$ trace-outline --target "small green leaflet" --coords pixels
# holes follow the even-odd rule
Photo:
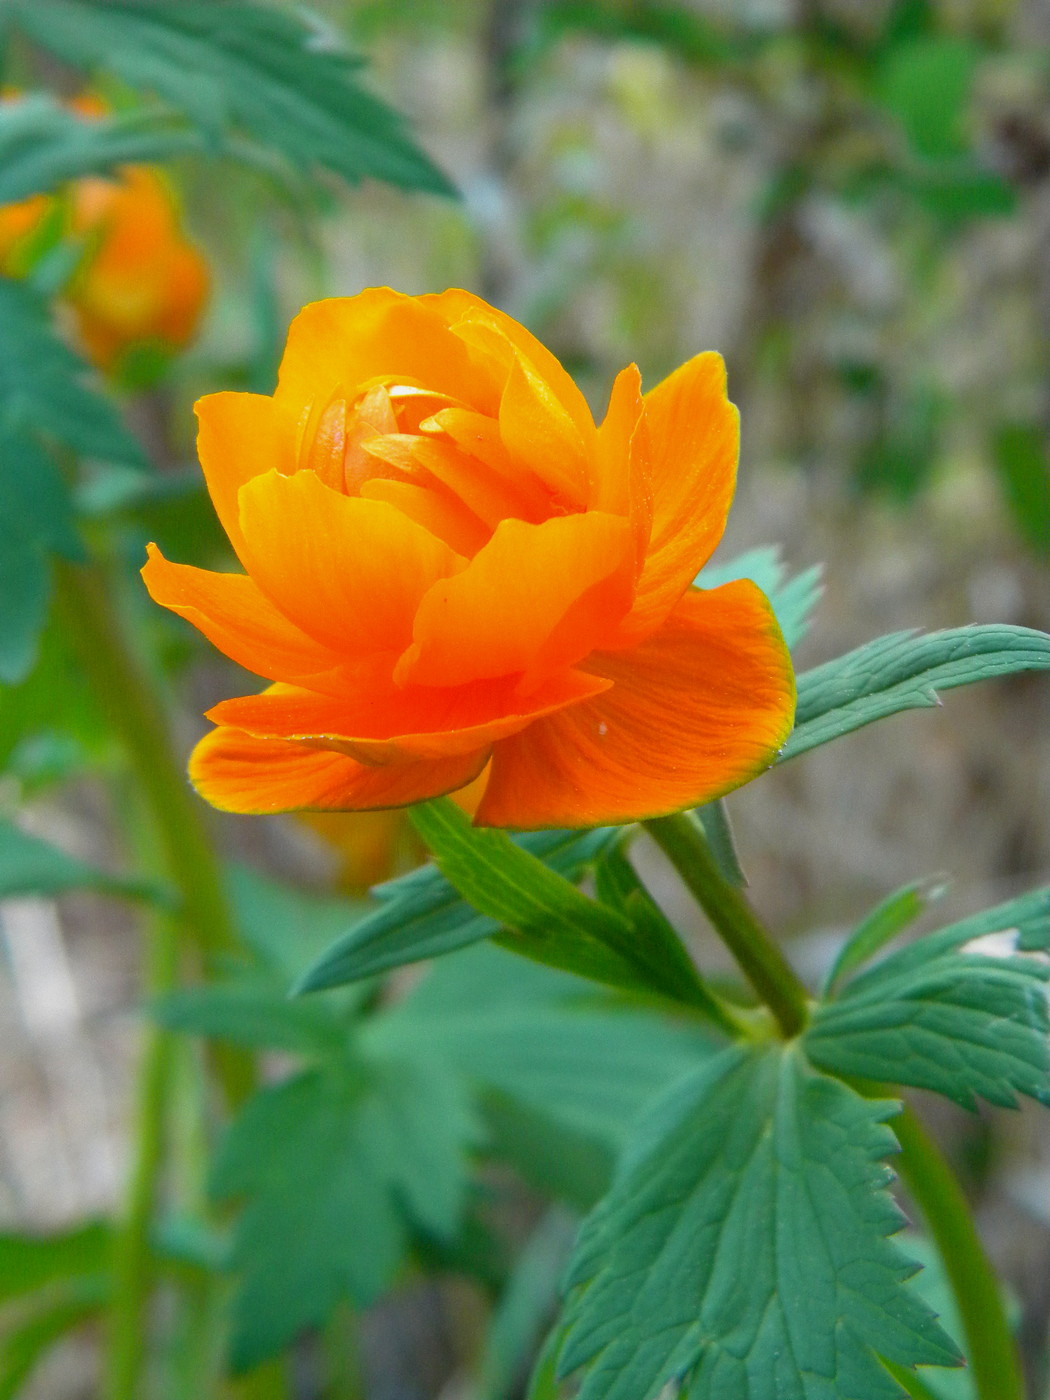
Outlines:
[[[473,828],[468,817],[449,799],[439,799],[412,808],[411,819],[433,853],[443,874],[477,910],[498,921],[505,931],[498,936],[501,943],[524,956],[627,990],[654,992],[705,1005],[709,997],[684,953],[669,957],[666,945],[653,946],[638,937],[630,918],[590,898],[515,843],[503,831]]]
[[[426,155],[406,137],[401,118],[359,83],[361,61],[340,48],[333,32],[290,10],[238,0],[6,0],[6,18],[36,42],[76,68],[113,73],[132,88],[154,93],[181,113],[219,150],[241,139],[281,154],[295,170],[328,170],[353,184],[368,176],[407,188],[449,195],[454,190]]]
[[[881,948],[924,912],[928,904],[943,893],[943,885],[921,881],[903,886],[885,899],[862,920],[847,938],[826,977],[822,991],[826,997],[846,978],[864,963],[871,959]]]
[[[798,698],[795,727],[779,757],[781,763],[870,723],[908,709],[936,707],[938,691],[1026,671],[1050,670],[1050,636],[1032,629],[1003,625],[975,625],[926,634],[907,632],[889,634],[798,676]]]
[[[0,819],[0,898],[23,895],[55,896],[76,890],[90,890],[102,893],[149,900],[170,906],[175,896],[153,882],[111,874],[68,854],[49,843],[27,833],[11,823]]]
[[[214,1164],[211,1189],[218,1199],[247,1198],[236,1225],[231,1262],[241,1275],[233,1306],[232,1366],[240,1372],[277,1353],[304,1328],[323,1324],[339,1299],[347,1295],[357,1307],[368,1306],[393,1280],[414,1229],[440,1237],[452,1236],[460,1221],[466,1184],[465,1153],[478,1131],[458,1080],[434,1066],[333,1060],[256,1093],[228,1131]]]
[[[435,866],[429,864],[374,889],[380,907],[357,922],[310,966],[295,989],[300,993],[321,990],[375,975],[401,965],[442,955],[498,934],[500,922],[471,908]],[[588,831],[544,831],[513,838],[515,843],[568,879],[577,880],[599,853],[620,836],[617,828],[599,828]]]
[[[585,1223],[569,1273],[564,1342],[557,1367],[563,1376],[584,1367],[578,1400],[654,1400],[672,1382],[686,1400],[776,1395],[787,1400],[897,1400],[901,1392],[877,1357],[904,1365],[959,1365],[957,1349],[907,1282],[916,1269],[890,1239],[904,1221],[885,1188],[893,1176],[883,1161],[896,1147],[886,1123],[895,1105],[865,1100],[844,1084],[814,1071],[796,1047],[770,1047],[761,1050],[729,1049],[673,1088],[653,1110],[623,1158],[611,1191]]]
[[[0,105],[0,204],[15,202],[38,193],[50,193],[69,180],[91,174],[104,174],[122,165],[158,161],[182,151],[204,148],[203,138],[191,129],[174,126],[169,114],[150,112],[87,120],[42,93]]]
[[[1020,1093],[1050,1105],[1050,1010],[1045,983],[1050,979],[1050,965],[1044,957],[1024,956],[1050,948],[1050,889],[1037,891],[929,935],[891,955],[853,979],[838,999],[818,1006],[803,1039],[811,1060],[831,1073],[930,1089],[972,1109],[978,1095],[997,1105],[1014,1107]],[[1008,947],[1000,956],[965,950],[965,944],[994,933],[1003,934]]]
[[[695,584],[699,588],[711,589],[740,578],[750,578],[765,593],[773,607],[788,647],[793,650],[808,632],[813,612],[823,593],[822,565],[813,566],[799,574],[788,575],[778,546],[756,547],[723,564],[706,566],[697,577]]]

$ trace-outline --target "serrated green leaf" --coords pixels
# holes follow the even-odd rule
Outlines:
[[[965,944],[994,930],[984,927],[990,912],[978,917],[976,934],[973,919],[947,927],[884,959],[848,985],[838,1000],[819,1005],[803,1037],[810,1059],[831,1073],[929,1089],[972,1109],[978,1096],[996,1104],[1013,1108],[1020,1093],[1050,1104],[1050,1011],[1045,984],[1050,978],[1050,968],[1045,959],[1007,953],[999,957],[964,950]],[[1011,913],[1025,912],[1030,947],[1050,946],[1050,892],[1044,891],[1001,907],[991,920],[997,929],[1018,928],[1008,943],[1023,936]]]
[[[808,632],[813,612],[824,591],[822,580],[823,566],[816,565],[796,575],[788,575],[779,546],[761,546],[748,551],[725,563],[706,566],[696,578],[696,586],[708,589],[742,578],[751,579],[765,593],[771,604],[789,649],[793,649]]]
[[[943,891],[942,885],[922,881],[907,884],[890,895],[866,916],[847,937],[825,979],[823,994],[829,996],[840,983],[864,963],[868,961],[887,943],[924,912],[931,900],[938,898]]]
[[[298,170],[325,169],[354,184],[369,176],[404,187],[450,195],[453,188],[424,153],[407,138],[401,118],[359,83],[361,61],[340,47],[336,35],[292,11],[235,0],[7,0],[7,16],[33,40],[77,68],[112,73],[134,88],[154,93],[181,112],[220,149],[231,132],[280,153]]]
[[[175,895],[154,882],[112,874],[68,854],[47,842],[23,831],[12,823],[0,819],[0,898],[21,895],[55,896],[77,890],[85,890],[138,899],[143,899],[171,907]]]
[[[496,935],[500,929],[499,921],[474,911],[434,865],[428,865],[373,890],[381,906],[363,918],[308,968],[295,990],[303,993],[338,986],[377,974],[404,964],[440,956]],[[600,828],[589,831],[542,831],[513,838],[516,843],[567,879],[577,880],[597,854],[620,835],[616,828]]]
[[[242,1371],[277,1353],[304,1328],[321,1325],[341,1298],[366,1307],[390,1284],[403,1258],[413,1229],[449,1236],[459,1223],[466,1181],[464,1153],[477,1134],[473,1118],[458,1081],[436,1066],[334,1062],[256,1092],[229,1130],[213,1166],[212,1189],[217,1198],[248,1197],[235,1229],[231,1263],[240,1276],[233,1306],[232,1365]]]
[[[653,949],[635,934],[630,922],[616,911],[593,900],[511,840],[504,831],[472,827],[469,818],[450,799],[439,799],[412,808],[411,819],[434,855],[443,874],[475,909],[500,923],[499,941],[524,956],[619,988],[655,992],[688,1001],[706,1004],[707,994],[687,958],[669,960],[663,948]]]
[[[781,763],[870,723],[908,709],[929,708],[938,705],[938,691],[1018,673],[1050,669],[1050,636],[1032,629],[1002,625],[975,625],[926,634],[907,632],[889,634],[798,676],[798,696],[795,727],[777,760]]]
[[[169,113],[143,112],[87,120],[43,93],[38,93],[0,104],[0,204],[15,202],[38,193],[50,193],[69,180],[91,174],[103,174],[123,165],[159,161],[186,150],[204,149],[200,134],[183,126],[175,126]]]
[[[888,1400],[901,1394],[877,1357],[908,1365],[958,1365],[958,1352],[922,1301],[904,1285],[915,1269],[889,1237],[904,1221],[885,1189],[892,1176],[883,1161],[896,1147],[886,1123],[895,1106],[865,1100],[844,1084],[814,1071],[793,1046],[759,1050],[729,1049],[670,1091],[639,1130],[609,1193],[583,1227],[569,1276],[565,1342],[558,1363],[562,1375],[584,1368],[578,1400],[654,1400],[672,1382],[688,1400],[775,1395],[791,1400]]]

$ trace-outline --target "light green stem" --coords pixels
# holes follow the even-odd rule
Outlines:
[[[916,1202],[940,1254],[962,1322],[967,1356],[979,1400],[1024,1400],[1025,1390],[1018,1356],[1004,1310],[1001,1290],[977,1232],[970,1207],[948,1162],[912,1111],[908,1107],[890,1123],[901,1146],[898,1169]]]
[[[153,830],[143,843],[155,845],[163,872],[180,893],[180,914],[157,918],[148,931],[146,993],[155,996],[176,986],[182,953],[192,948],[206,967],[235,946],[234,924],[224,890],[221,869],[205,827],[202,811],[174,754],[163,705],[124,634],[122,620],[111,599],[107,579],[99,566],[57,565],[57,599],[66,627],[97,701],[122,744]],[[133,1167],[114,1252],[114,1285],[104,1389],[105,1400],[136,1400],[141,1391],[152,1275],[151,1232],[163,1159],[172,1070],[172,1042],[167,1031],[147,1025],[139,1070]],[[214,1053],[213,1063],[228,1102],[235,1106],[250,1092],[254,1072],[252,1060],[243,1053],[220,1045]]]
[[[785,1037],[791,1038],[803,1028],[808,1016],[808,992],[770,936],[763,927],[740,890],[729,884],[720,872],[698,820],[686,812],[671,816],[651,819],[643,824],[670,860],[734,956],[757,993],[772,1012]]]

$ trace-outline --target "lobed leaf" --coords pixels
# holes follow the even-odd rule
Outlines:
[[[885,1189],[892,1176],[883,1161],[896,1147],[885,1121],[895,1106],[873,1102],[810,1067],[796,1046],[726,1050],[668,1092],[639,1129],[607,1196],[585,1223],[569,1273],[564,1342],[557,1367],[563,1376],[584,1367],[578,1400],[653,1400],[672,1384],[686,1400],[775,1395],[797,1400],[889,1400],[902,1394],[878,1358],[904,1365],[959,1365],[959,1352],[915,1293],[904,1286],[916,1268],[889,1239],[904,1221]]]
[[[1050,979],[1048,959],[1026,955],[1050,947],[1050,890],[1041,890],[941,930],[888,957],[853,980],[838,999],[818,1006],[803,1038],[811,1060],[832,1073],[929,1089],[973,1109],[978,1095],[995,1104],[1013,1107],[1022,1093],[1050,1105],[1050,1010],[1045,983]],[[964,949],[969,942],[996,932],[1005,934],[1010,951],[1002,957]]]
[[[779,756],[780,763],[878,720],[908,709],[934,707],[939,703],[937,691],[1022,672],[1050,669],[1050,636],[1032,629],[1003,625],[975,625],[921,635],[910,631],[887,635],[798,676],[798,699],[794,729]]]
[[[294,11],[237,0],[6,0],[6,18],[37,43],[77,69],[110,72],[135,89],[154,93],[182,113],[220,150],[232,133],[283,155],[295,169],[327,170],[354,184],[369,176],[403,187],[450,195],[454,189],[431,161],[406,135],[401,117],[362,86],[358,77],[362,61],[340,47],[334,34]]]
[[[458,1082],[438,1067],[390,1063],[370,1065],[336,1060],[256,1092],[227,1134],[213,1166],[212,1191],[220,1199],[248,1197],[235,1228],[231,1263],[240,1275],[233,1307],[232,1365],[242,1371],[277,1353],[304,1328],[322,1324],[341,1297],[366,1307],[392,1282],[414,1228],[440,1236],[453,1234],[459,1222],[466,1184],[465,1151],[476,1136],[476,1126]]]

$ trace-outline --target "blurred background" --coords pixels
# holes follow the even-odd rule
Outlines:
[[[887,631],[998,621],[1050,629],[1050,7],[1037,0],[314,0],[313,11],[369,62],[366,85],[407,118],[412,135],[461,196],[272,179],[268,172],[181,156],[167,167],[185,230],[207,265],[210,293],[196,332],[177,356],[122,364],[114,390],[166,485],[142,503],[105,480],[83,487],[86,519],[107,515],[109,560],[125,571],[124,608],[163,666],[181,753],[205,727],[199,713],[231,690],[231,668],[133,590],[147,537],[180,560],[217,565],[227,556],[193,468],[193,398],[222,387],[270,391],[288,320],[304,301],[384,283],[412,294],[457,285],[477,292],[521,320],[562,358],[600,414],[615,371],[636,360],[648,388],[698,349],[721,350],[744,425],[739,490],[719,560],[775,543],[791,573],[822,563],[826,590],[796,661],[809,667]],[[931,876],[948,885],[938,913],[961,916],[1050,878],[1050,691],[1044,679],[1022,677],[950,694],[942,711],[897,716],[764,777],[729,802],[753,898],[807,974],[817,974],[849,923],[899,884]],[[6,1229],[60,1230],[115,1209],[128,1170],[141,999],[141,945],[134,912],[95,894],[14,897],[4,902],[0,1008],[0,1215]],[[3,803],[25,830],[108,868],[120,853],[106,724],[52,626],[35,669],[0,698]],[[522,1395],[522,1362],[487,1393],[477,1378],[486,1288],[448,1259],[414,1274],[365,1315],[356,1390],[341,1390],[300,1343],[290,1394],[391,1400]],[[1035,1111],[970,1115],[930,1102],[931,1120],[965,1176],[991,1251],[1013,1290],[1033,1395],[1044,1395],[1050,1301],[1050,1135]],[[323,901],[408,868],[420,854],[399,818],[216,820],[225,854]],[[9,1394],[63,1400],[97,1395],[98,1331],[69,1332]],[[548,1275],[572,1231],[568,1205],[547,1210],[543,1192],[507,1185],[495,1167],[502,1222],[515,1252],[545,1223]],[[638,852],[652,888],[710,965],[720,956],[655,852]],[[81,82],[28,44],[8,55],[10,82],[72,96]]]

